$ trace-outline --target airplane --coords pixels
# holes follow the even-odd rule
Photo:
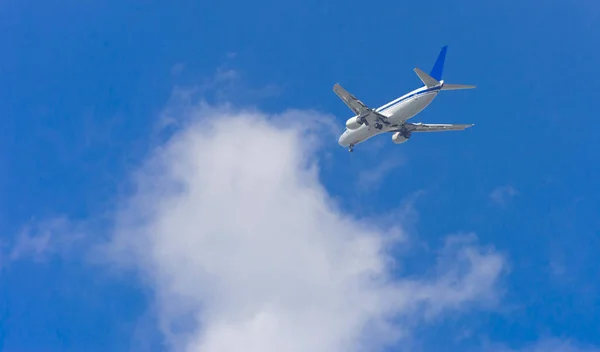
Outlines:
[[[447,46],[443,46],[429,75],[418,68],[413,69],[424,85],[376,109],[370,108],[347,91],[337,82],[332,89],[356,115],[347,120],[345,130],[338,140],[339,146],[348,147],[349,152],[353,152],[354,146],[382,133],[393,133],[392,138],[393,143],[397,144],[406,143],[413,132],[430,132],[463,130],[475,124],[438,124],[410,123],[406,121],[419,113],[430,104],[441,90],[459,90],[476,88],[472,85],[450,84],[444,82],[442,78]]]

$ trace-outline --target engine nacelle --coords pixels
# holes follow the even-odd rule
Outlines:
[[[406,134],[404,134],[401,132],[397,132],[392,135],[392,141],[396,144],[401,144],[407,142],[410,137],[410,133]]]
[[[351,130],[354,130],[359,128],[359,127],[363,124],[358,121],[358,115],[347,120],[346,125],[347,128]]]

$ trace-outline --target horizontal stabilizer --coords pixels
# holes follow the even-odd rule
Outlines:
[[[477,86],[471,85],[454,84],[450,84],[444,83],[441,89],[442,90],[453,90],[472,89],[476,87]]]
[[[429,88],[437,86],[441,83],[440,82],[429,75],[418,68],[413,69],[423,83],[424,84]]]

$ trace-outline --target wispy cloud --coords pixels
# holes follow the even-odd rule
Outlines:
[[[440,265],[432,275],[420,278],[396,278],[390,270],[396,260],[386,251],[387,229],[367,220],[359,220],[341,211],[319,181],[315,150],[319,136],[305,121],[315,120],[324,121],[331,117],[308,112],[289,112],[273,117],[257,111],[241,111],[230,108],[221,109],[201,104],[196,107],[179,110],[187,123],[151,156],[134,176],[136,193],[119,205],[114,234],[106,250],[107,258],[120,266],[136,268],[156,292],[156,307],[162,332],[175,350],[198,351],[344,351],[377,350],[381,344],[410,336],[410,330],[416,324],[441,317],[446,313],[470,308],[474,303],[493,302],[497,292],[496,285],[505,265],[503,256],[478,244],[476,239],[448,242],[440,254]]]
[[[271,83],[263,86],[249,86],[246,81],[243,72],[231,67],[223,66],[217,69],[213,77],[208,79],[202,84],[198,86],[200,94],[207,96],[212,95],[216,104],[239,104],[243,105],[254,104],[265,99],[276,97],[282,94],[283,90],[282,86]]]
[[[570,277],[567,273],[567,267],[565,264],[565,255],[559,250],[555,250],[551,255],[548,270],[549,268],[551,274],[553,278],[562,281],[566,280],[569,281]]]
[[[184,70],[185,68],[185,64],[181,62],[174,64],[173,67],[171,69],[171,74],[176,76],[177,75],[181,74]]]
[[[362,170],[358,175],[357,183],[360,190],[365,191],[372,191],[378,188],[387,175],[395,169],[403,165],[405,160],[398,157],[393,157],[395,158],[386,159],[381,162],[373,168]]]
[[[490,347],[485,351],[492,352],[600,352],[600,347],[590,345],[582,344],[570,339],[548,338],[543,338],[538,341],[527,345],[523,347],[514,349],[501,346]]]
[[[84,236],[80,229],[64,216],[51,219],[42,221],[37,221],[33,220],[28,224],[22,228],[13,241],[5,243],[3,247],[4,252],[3,256],[6,263],[24,259],[36,261],[42,261],[52,255],[70,250],[74,244]]]
[[[490,196],[491,200],[497,204],[501,205],[505,205],[509,200],[518,194],[517,190],[513,187],[509,185],[510,186],[505,186],[499,187],[493,190],[490,194]]]

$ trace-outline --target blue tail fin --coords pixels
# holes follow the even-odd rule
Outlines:
[[[445,59],[447,48],[447,46],[443,46],[441,50],[435,63],[430,73],[430,76],[435,79],[441,82],[442,78],[442,77]]]

